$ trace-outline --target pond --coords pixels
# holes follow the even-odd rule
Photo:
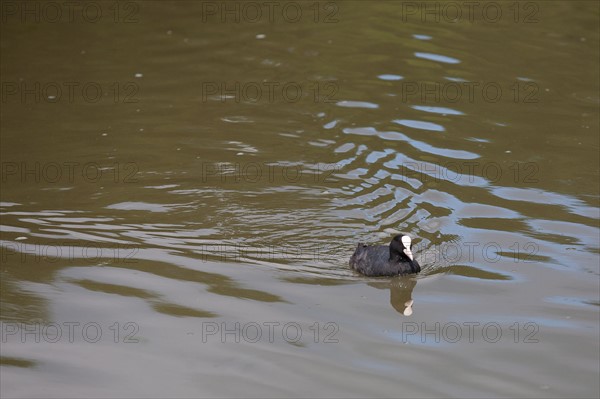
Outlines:
[[[599,397],[599,288],[599,5],[591,1],[474,2],[328,1],[263,2],[173,1],[52,3],[3,1],[0,45],[2,86],[1,135],[1,395],[14,397]],[[358,242],[386,245],[399,231],[411,235],[422,273],[382,279],[363,277],[350,270],[347,263]]]

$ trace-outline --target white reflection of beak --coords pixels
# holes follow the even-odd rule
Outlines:
[[[408,301],[405,304],[406,307],[403,313],[405,316],[409,316],[413,314],[412,306],[414,302],[412,299]]]

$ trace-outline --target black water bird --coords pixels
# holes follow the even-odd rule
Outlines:
[[[396,235],[388,246],[380,245],[368,245],[359,243],[349,262],[351,268],[366,276],[393,276],[403,274],[417,273],[421,270],[420,266],[412,254],[412,241],[410,237],[406,235]]]

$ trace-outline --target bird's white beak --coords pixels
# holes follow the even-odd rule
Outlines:
[[[411,261],[414,260],[412,252],[410,248],[412,240],[411,239],[409,236],[403,236],[402,239],[402,243],[404,246],[405,247],[404,252],[409,258]]]

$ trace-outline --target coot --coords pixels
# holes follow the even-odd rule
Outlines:
[[[402,274],[417,273],[421,271],[420,266],[412,254],[412,241],[410,237],[406,235],[397,235],[392,240],[389,246],[377,245],[370,246],[362,243],[358,244],[356,249],[349,262],[350,267],[358,272],[367,276],[392,276]]]

